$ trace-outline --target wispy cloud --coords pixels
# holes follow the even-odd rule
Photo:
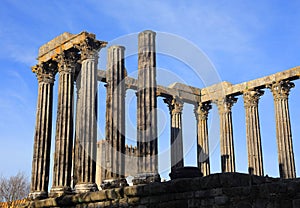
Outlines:
[[[209,49],[220,50],[231,52],[237,52],[237,50],[248,50],[249,46],[247,44],[250,39],[252,34],[246,32],[243,24],[247,24],[247,30],[251,29],[256,31],[260,24],[255,15],[248,14],[243,20],[242,25],[235,17],[237,16],[233,13],[231,13],[221,4],[211,4],[200,1],[193,1],[175,3],[171,1],[136,1],[135,3],[129,4],[123,1],[110,1],[109,4],[102,5],[98,4],[99,10],[106,13],[113,18],[115,18],[121,27],[123,27],[126,32],[132,32],[139,28],[142,30],[147,28],[169,32],[173,32],[184,36],[193,41],[196,41],[202,45]]]

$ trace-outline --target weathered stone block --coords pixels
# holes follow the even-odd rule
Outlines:
[[[294,182],[290,183],[287,187],[287,193],[289,197],[293,197],[295,194],[300,192],[300,183],[295,183]]]
[[[165,208],[188,208],[188,202],[184,200],[175,200],[173,201],[160,203],[154,206],[150,206],[150,207]]]
[[[220,187],[221,186],[219,176],[219,174],[212,174],[210,175],[209,175],[201,179],[203,180],[200,181],[201,185],[200,183],[202,189],[207,189]]]
[[[124,190],[124,194],[128,196],[138,196],[142,195],[143,191],[143,185],[139,185],[137,186],[133,186],[125,187]]]
[[[176,193],[175,195],[175,199],[190,199],[194,197],[194,192],[185,192],[183,193]]]
[[[118,198],[123,198],[124,196],[124,189],[122,188],[116,188],[114,189],[116,193]]]
[[[86,194],[80,194],[78,197],[78,201],[86,202],[95,201],[103,201],[107,199],[107,191],[102,190],[102,191],[95,192],[91,192]]]
[[[195,198],[203,198],[205,195],[206,191],[205,191],[199,190],[201,191],[196,191],[195,194]]]
[[[221,188],[214,188],[216,189],[212,189],[208,191],[207,190],[208,194],[206,195],[213,196],[218,196],[223,194],[223,189]]]
[[[219,175],[220,181],[221,186],[224,187],[234,187],[245,186],[249,186],[251,181],[251,179],[249,175],[245,174],[228,173],[224,173]]]
[[[226,196],[216,196],[215,199],[215,204],[218,205],[224,205],[228,203],[229,202],[229,198]]]
[[[140,202],[143,206],[145,204],[149,204],[150,202],[150,197],[142,197],[140,198]]]
[[[205,198],[207,199],[202,199],[201,202],[201,206],[211,206],[215,204],[215,202],[214,198]]]
[[[191,183],[190,182],[191,187],[190,185],[190,190],[198,190],[202,187],[201,186],[202,177],[196,177],[198,178],[194,178],[190,179]]]
[[[109,199],[117,199],[118,197],[118,195],[114,189],[110,189],[106,191],[107,197]]]
[[[35,207],[53,207],[58,206],[58,205],[55,199],[54,198],[51,198],[43,200],[35,201]]]
[[[176,193],[179,192],[191,191],[191,189],[193,181],[189,179],[185,179],[187,178],[183,179],[176,179],[171,181],[171,183],[170,188],[173,190],[171,191]]]
[[[139,203],[140,201],[140,197],[131,197],[133,198],[128,198],[128,204],[131,205],[135,205]]]
[[[165,188],[164,184],[156,182],[154,183],[149,184],[149,186],[147,187],[149,190],[149,194],[152,195],[158,195],[165,192],[164,186]]]
[[[253,206],[256,207],[266,207],[267,203],[267,200],[259,198],[256,198],[254,202],[253,201]]]
[[[24,205],[23,207],[74,207],[139,207],[139,205],[149,207],[168,207],[172,208],[181,207],[198,207],[211,208],[215,207],[220,208],[228,208],[235,207],[239,208],[256,207],[273,208],[280,207],[289,208],[300,207],[300,193],[288,193],[299,189],[299,179],[287,180],[280,180],[270,181],[258,185],[236,186],[224,188],[220,187],[216,182],[217,187],[213,187],[208,189],[204,189],[192,190],[187,187],[182,188],[184,184],[188,187],[193,180],[185,179],[180,179],[163,183],[152,184],[122,188],[113,189],[83,194],[69,195],[50,199],[33,201],[30,205]],[[210,181],[209,177],[205,177],[200,181]],[[240,174],[235,173],[237,179]],[[151,189],[152,195],[149,194]],[[147,190],[145,194],[143,190]],[[217,178],[215,175],[213,178]]]
[[[289,208],[293,208],[293,201],[292,201],[288,199],[284,199],[280,201],[280,207]]]
[[[294,208],[300,207],[300,199],[296,199],[292,201],[293,207]]]
[[[254,206],[255,208],[254,204],[246,200],[245,200],[241,202],[239,202],[233,205],[235,206],[232,207],[243,208],[252,208]],[[257,206],[259,207],[260,207],[262,206]]]
[[[189,199],[188,202],[188,207],[191,208],[196,208],[200,207],[201,203],[201,200],[197,199]]]
[[[163,196],[152,196],[150,197],[149,198],[149,203],[152,204],[156,204],[160,203],[164,201],[163,198]]]

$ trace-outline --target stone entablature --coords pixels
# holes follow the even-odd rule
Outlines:
[[[66,32],[65,32],[42,46],[39,49],[38,59],[38,63],[42,63],[54,59],[60,54],[64,51],[68,50],[87,41],[88,40],[94,40],[97,38],[94,34],[86,32],[82,32],[78,34],[73,34]],[[103,46],[107,44],[107,42],[101,41],[100,40],[98,44]]]
[[[265,77],[234,85],[230,83],[225,81],[202,89],[194,87],[180,83],[174,83],[168,87],[157,85],[157,96],[165,97],[176,96],[180,97],[184,102],[192,104],[198,102],[205,102],[212,101],[224,96],[233,95],[242,95],[246,91],[250,89],[265,89],[270,85],[276,82],[283,80],[288,80],[292,81],[300,78],[300,66],[285,70]],[[135,90],[137,89],[137,79],[130,77],[126,77],[125,81],[127,88]],[[106,82],[105,70],[98,70],[98,81]]]

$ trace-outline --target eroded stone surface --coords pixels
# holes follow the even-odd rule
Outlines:
[[[115,189],[110,189],[90,193],[71,195],[67,195],[62,197],[31,201],[21,207],[115,207],[173,207],[186,207],[190,208],[199,206],[208,208],[219,207],[227,208],[238,207],[278,207],[283,208],[288,207],[299,208],[300,196],[297,194],[300,190],[300,179],[288,180],[282,180],[266,177],[253,176],[245,174],[233,173],[223,173],[221,174],[213,174],[205,177],[190,179],[189,178],[172,180],[167,182],[133,186]],[[196,182],[197,186],[194,185]]]

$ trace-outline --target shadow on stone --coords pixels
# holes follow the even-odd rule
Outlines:
[[[183,168],[178,168],[174,170],[174,171],[169,174],[169,175],[171,179],[172,180],[180,178],[189,178],[202,177],[203,175],[200,170],[199,168],[195,167],[181,167]]]

